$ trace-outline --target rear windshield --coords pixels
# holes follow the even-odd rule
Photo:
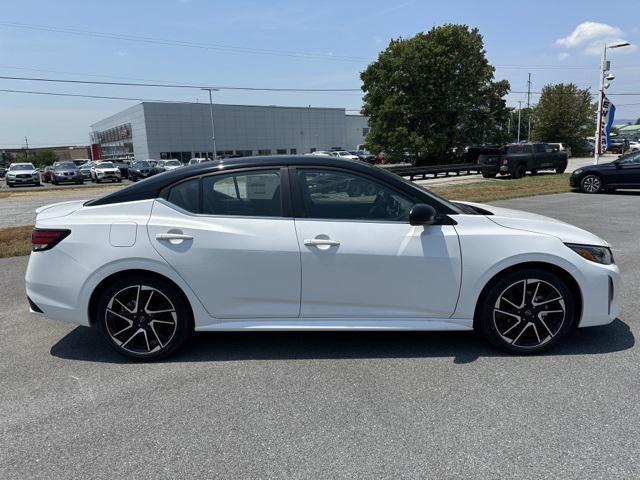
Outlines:
[[[165,165],[172,166],[180,166],[181,164],[181,162],[177,160],[170,160],[165,162]]]
[[[97,165],[98,168],[115,168],[114,164],[110,162],[102,162]]]

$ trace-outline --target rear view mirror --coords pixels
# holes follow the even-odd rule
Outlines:
[[[409,214],[409,221],[410,225],[416,226],[421,225],[429,225],[434,223],[438,218],[436,210],[432,206],[424,204],[415,204],[412,208]]]

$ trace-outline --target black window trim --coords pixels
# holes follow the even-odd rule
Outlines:
[[[414,204],[426,203],[434,207],[442,219],[435,224],[443,225],[455,224],[457,223],[446,214],[441,213],[439,209],[439,204],[435,205],[424,201],[424,199],[398,188],[382,179],[353,170],[344,168],[330,166],[316,165],[293,165],[288,167],[289,173],[290,189],[293,202],[293,216],[300,219],[321,221],[344,222],[373,223],[409,224],[409,219],[403,220],[375,219],[322,218],[308,217],[304,208],[304,203],[298,174],[298,170],[318,170],[335,171],[362,178],[379,184],[414,202]]]
[[[162,199],[168,204],[191,216],[219,218],[250,218],[273,219],[293,219],[293,215],[289,174],[288,167],[281,165],[269,165],[258,167],[250,167],[228,170],[221,170],[217,172],[195,175],[181,179],[163,188],[157,198]],[[226,176],[258,171],[263,170],[276,171],[280,176],[281,202],[282,216],[236,215],[230,215],[203,213],[203,179],[208,177],[225,175]],[[198,212],[191,212],[186,210],[178,205],[174,204],[168,200],[171,189],[183,183],[194,180],[198,179]]]

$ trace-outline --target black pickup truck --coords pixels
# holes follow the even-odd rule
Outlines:
[[[567,166],[567,152],[562,152],[546,143],[522,143],[518,144],[510,144],[497,149],[484,151],[478,158],[478,164],[487,166],[483,173],[484,178],[492,178],[499,174],[510,174],[512,178],[523,178],[527,172],[534,174],[541,170],[554,170],[558,173],[563,173]]]

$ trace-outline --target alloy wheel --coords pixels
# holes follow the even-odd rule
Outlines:
[[[493,308],[493,320],[495,329],[504,342],[519,349],[535,349],[551,341],[561,330],[566,318],[566,307],[564,298],[557,288],[550,283],[536,278],[528,278],[516,282],[504,289],[497,299]]]
[[[601,181],[597,176],[591,175],[584,178],[582,182],[582,188],[585,192],[590,193],[597,193],[601,188]]]
[[[176,333],[178,319],[175,307],[168,297],[158,289],[147,285],[132,285],[124,288],[115,293],[108,302],[105,312],[105,324],[107,333],[113,342],[120,348],[136,355],[149,355],[160,351],[170,343]]]

